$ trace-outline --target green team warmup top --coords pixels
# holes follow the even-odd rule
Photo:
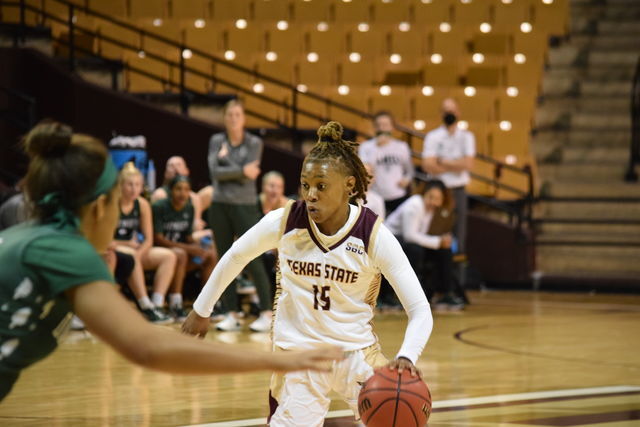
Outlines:
[[[159,233],[169,240],[174,242],[187,243],[187,237],[191,235],[192,231],[192,226],[194,219],[194,208],[189,200],[181,211],[176,211],[171,204],[170,199],[166,198],[158,201],[152,205],[153,223],[154,233]]]
[[[59,339],[68,329],[72,314],[70,305],[63,293],[73,287],[97,281],[113,282],[113,278],[106,265],[90,243],[72,226],[61,227],[57,224],[26,223],[8,229],[0,233],[0,401],[8,394],[19,375],[21,370],[42,359],[56,349]]]

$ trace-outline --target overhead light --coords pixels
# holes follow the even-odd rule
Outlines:
[[[236,57],[236,55],[235,51],[231,50],[226,50],[224,53],[224,58],[229,61],[233,61]]]
[[[276,61],[278,57],[277,53],[273,51],[268,51],[270,52],[266,52],[265,57],[267,61],[272,62]]]
[[[450,32],[451,30],[451,24],[447,22],[441,22],[439,26],[439,30],[444,33]]]
[[[205,27],[206,23],[204,19],[196,19],[194,22],[194,27],[200,29]]]
[[[428,4],[432,3],[433,0],[422,0],[420,1],[424,4]]]
[[[439,64],[442,62],[443,58],[441,54],[435,53],[433,54],[432,54],[430,58],[431,62],[435,64]]]
[[[237,19],[235,23],[236,28],[241,29],[245,29],[247,26],[248,25],[247,20],[243,19]]]
[[[507,120],[502,120],[504,121],[500,121],[499,126],[502,131],[510,131],[512,128],[512,124],[511,122]]]
[[[510,97],[517,97],[519,93],[519,91],[517,87],[511,86],[506,88],[506,94]]]
[[[402,58],[400,54],[395,54],[395,53],[391,55],[390,55],[389,59],[392,64],[398,64],[402,62]]]
[[[414,127],[415,129],[420,131],[425,129],[426,128],[426,124],[424,120],[415,120],[414,123]]]
[[[484,22],[480,24],[480,31],[483,33],[489,33],[492,29],[492,27],[490,23]]]
[[[524,64],[526,61],[526,57],[524,54],[520,53],[516,53],[514,56],[514,62],[518,64]]]
[[[263,84],[259,82],[257,83],[255,83],[252,88],[255,93],[263,93],[265,89],[264,84]]]
[[[163,20],[159,18],[157,18],[153,20],[152,23],[154,27],[159,27],[163,25]]]
[[[379,89],[379,93],[384,96],[386,96],[390,95],[392,91],[390,86],[386,85],[382,85]]]
[[[318,61],[319,59],[319,55],[315,52],[310,52],[307,54],[307,58],[308,62],[314,63]]]
[[[338,93],[341,95],[348,95],[350,91],[350,89],[348,85],[342,85],[338,86]]]
[[[485,58],[483,54],[481,53],[474,53],[472,56],[472,61],[477,64],[480,64],[484,62]]]
[[[469,126],[469,124],[468,122],[464,120],[461,120],[457,122],[457,127],[463,130],[468,130]]]
[[[184,49],[182,52],[182,57],[185,59],[190,59],[193,55],[192,51],[189,49]]]
[[[421,91],[424,96],[432,96],[434,93],[434,88],[431,86],[423,86]]]
[[[411,27],[410,23],[405,21],[406,22],[400,22],[398,26],[399,31],[403,32],[407,32],[410,31]]]
[[[543,3],[548,5],[553,3],[553,0],[542,0]]]
[[[278,30],[283,31],[287,30],[289,25],[287,21],[283,20],[281,20],[277,22],[276,26]]]
[[[357,27],[358,31],[362,32],[366,32],[369,31],[370,27],[368,23],[364,22],[360,22]]]
[[[463,4],[470,4],[471,2],[471,0],[461,0],[459,1]]]
[[[521,32],[526,33],[530,33],[532,30],[532,24],[528,22],[522,22],[520,26],[520,28]]]
[[[350,62],[355,63],[356,63],[360,62],[361,58],[361,57],[360,53],[356,52],[352,52],[349,54],[349,58]]]
[[[512,0],[502,0],[502,3],[505,4],[510,4],[514,1]]]
[[[329,24],[326,22],[322,21],[317,24],[317,30],[320,32],[325,32],[329,30]]]
[[[464,92],[465,96],[470,97],[471,97],[475,96],[476,92],[476,88],[472,86],[468,86],[464,88]]]
[[[296,87],[296,88],[299,92],[306,93],[308,89],[307,85],[303,84],[298,84]]]

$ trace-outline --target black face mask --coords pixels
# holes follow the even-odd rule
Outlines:
[[[443,116],[443,121],[445,124],[445,125],[449,126],[453,124],[457,121],[457,118],[455,114],[448,112],[446,112]]]

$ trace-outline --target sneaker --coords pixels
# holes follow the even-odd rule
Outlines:
[[[169,307],[169,315],[174,318],[175,321],[180,323],[185,321],[187,317],[188,314],[186,310],[181,306],[177,306],[175,307]]]
[[[172,323],[173,319],[161,309],[154,307],[153,308],[143,309],[140,310],[145,317],[152,323],[161,325],[166,324]]]
[[[74,315],[71,320],[70,328],[77,331],[84,330],[85,326],[82,320],[78,317]]]
[[[241,276],[236,279],[237,285],[237,293],[240,295],[245,295],[254,294],[256,291],[255,285],[252,282],[245,278]]]
[[[269,332],[271,328],[272,316],[267,315],[262,313],[256,320],[249,325],[250,330],[254,332]]]
[[[228,332],[235,331],[239,331],[241,328],[241,326],[237,319],[231,314],[227,314],[224,319],[220,322],[216,324],[216,329],[222,331]]]
[[[434,308],[439,311],[459,311],[463,309],[465,304],[463,300],[455,296],[451,295],[447,295],[437,300],[434,304]]]

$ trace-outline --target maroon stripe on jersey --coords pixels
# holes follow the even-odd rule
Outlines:
[[[297,229],[305,229],[309,228],[309,221],[305,202],[302,200],[296,200],[292,205],[290,209],[285,228],[284,234],[285,234],[292,230]]]
[[[307,229],[312,240],[324,253],[329,252],[317,239],[311,228],[306,207],[306,203],[302,200],[297,200],[291,207],[287,220],[284,233],[297,229]]]
[[[364,207],[361,207],[361,211],[356,223],[345,237],[328,249],[333,250],[339,246],[350,236],[360,239],[364,244],[365,248],[365,252],[368,252],[369,243],[372,231],[378,217],[375,213],[368,208]]]

